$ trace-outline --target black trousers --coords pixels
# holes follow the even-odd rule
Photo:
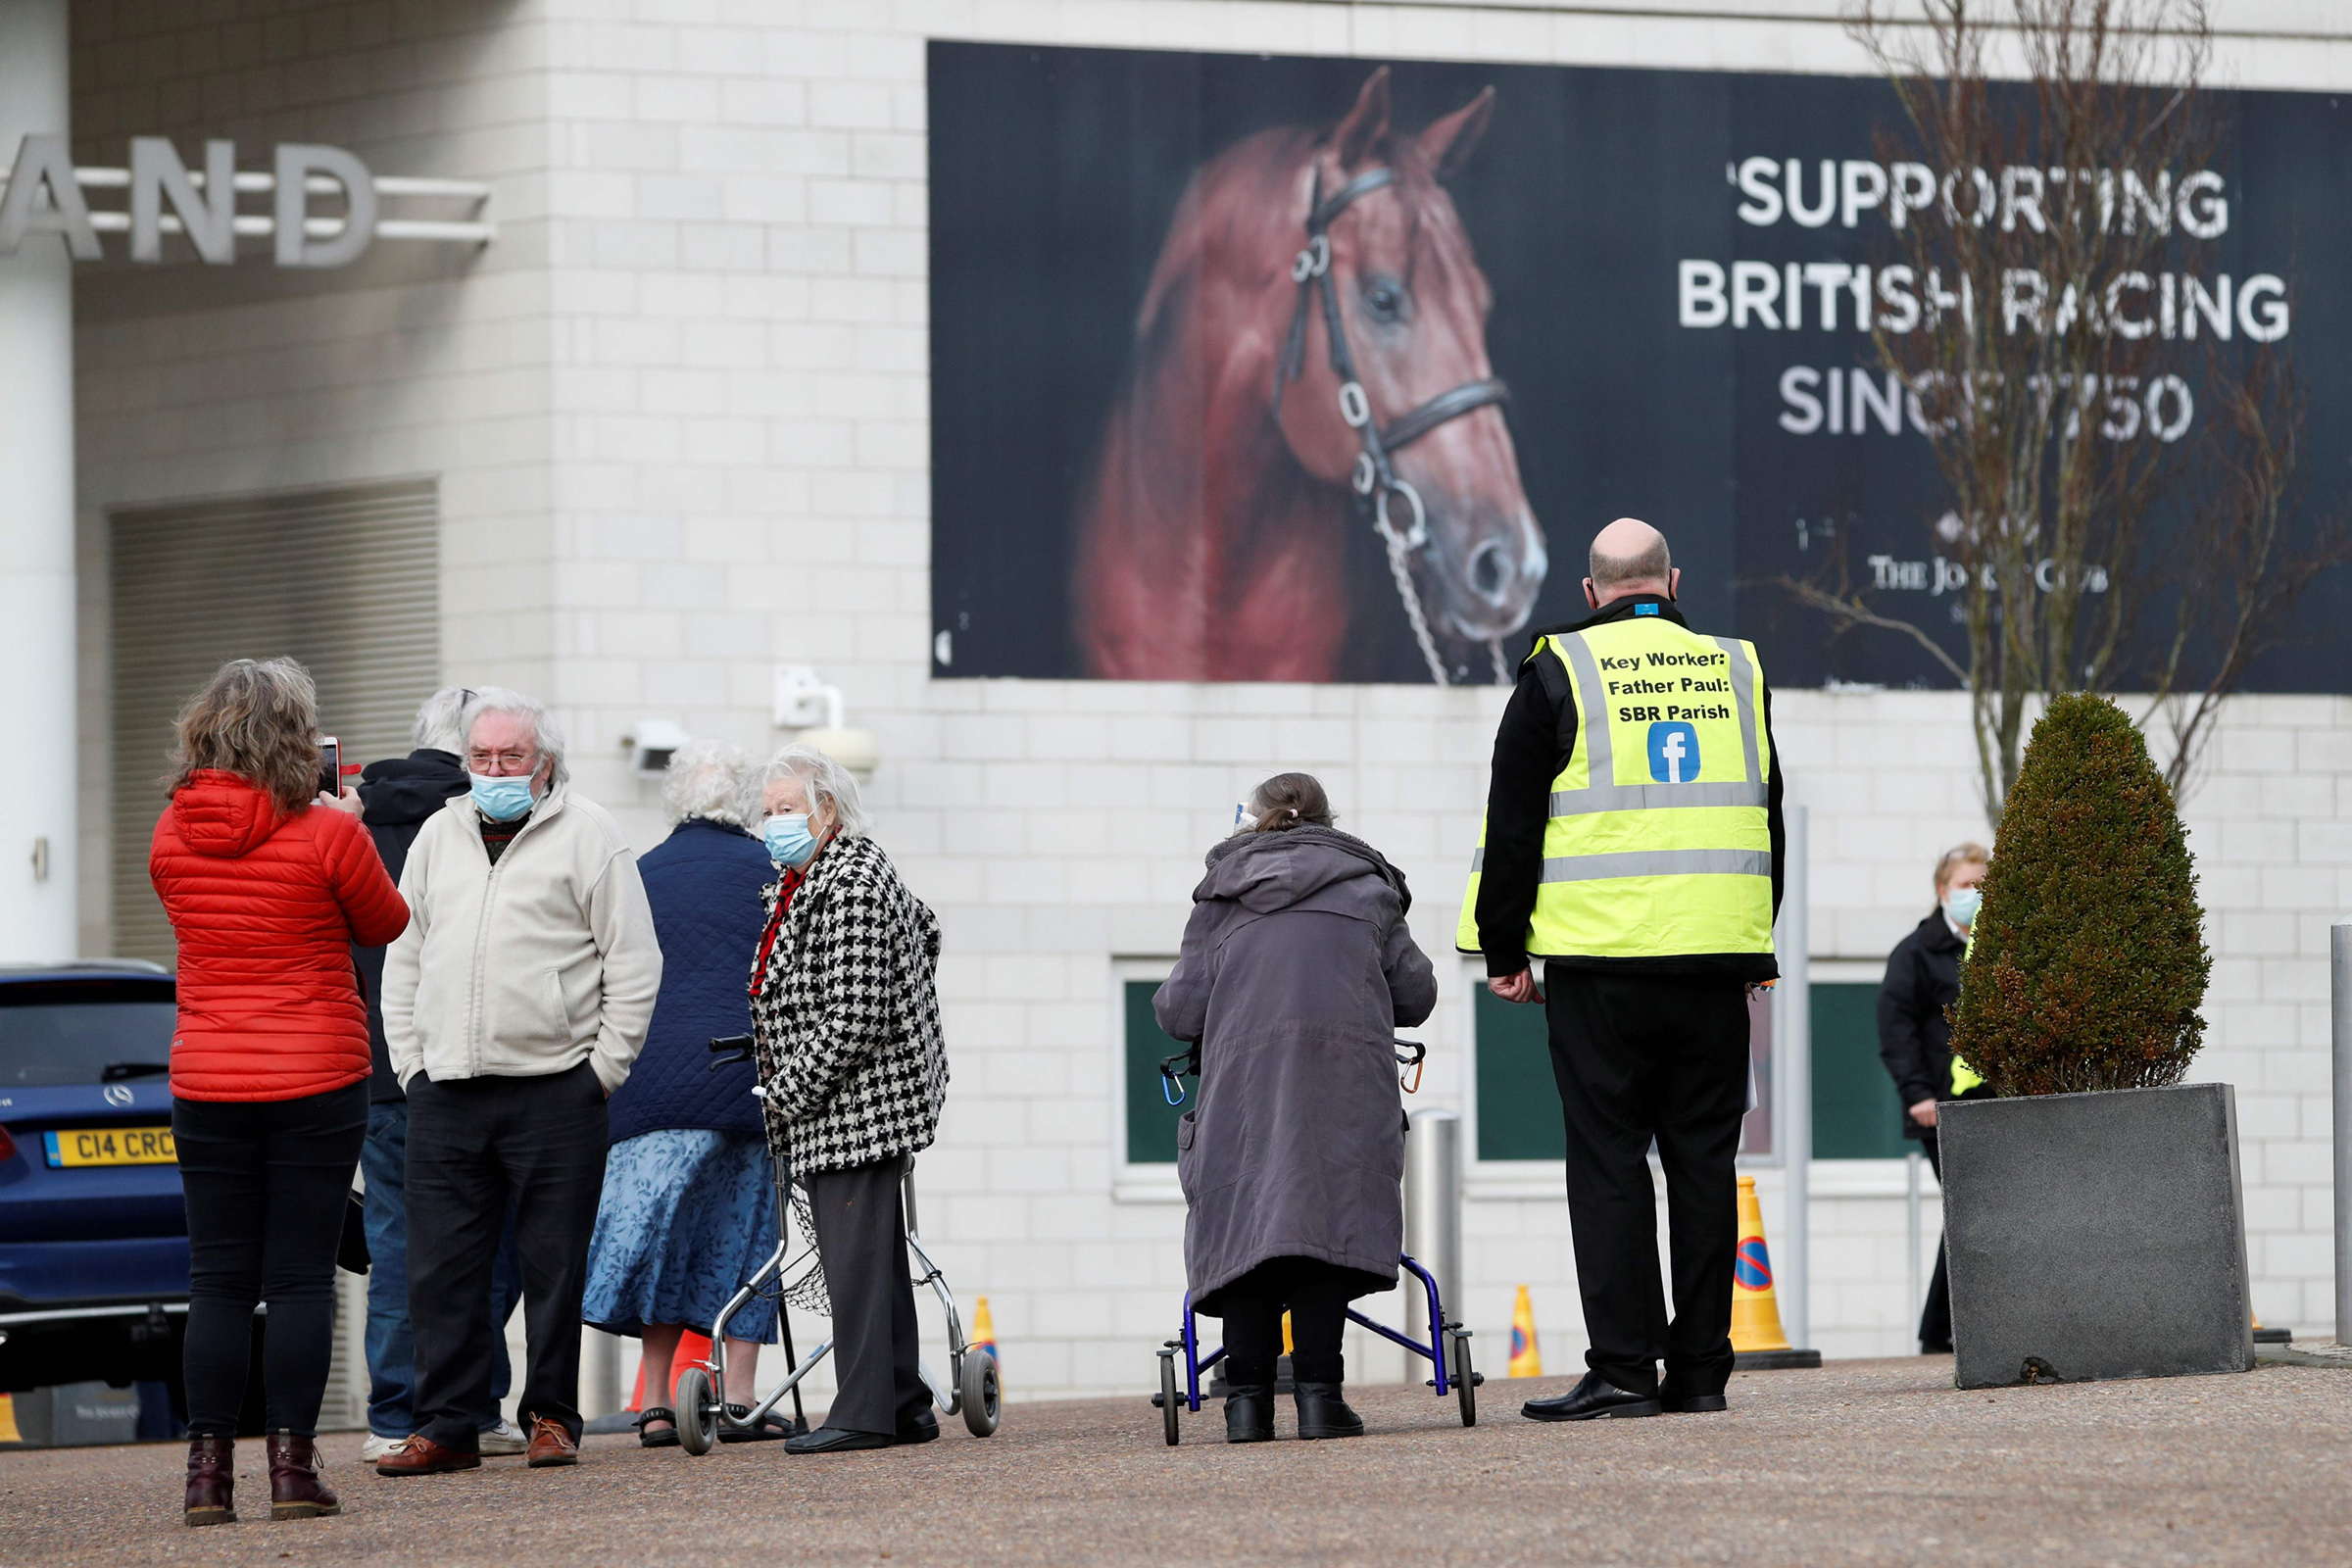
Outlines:
[[[837,1393],[824,1424],[838,1429],[893,1436],[929,1413],[933,1400],[919,1370],[919,1329],[913,1300],[900,1182],[906,1163],[896,1156],[881,1162],[804,1177],[832,1313]]]
[[[1923,1307],[1918,1336],[1924,1350],[1944,1351],[1952,1347],[1952,1333],[1945,1247],[1939,1232],[1936,1265]],[[1939,1147],[1936,1135],[1931,1131],[1921,1142],[1923,1153],[1940,1182]]]
[[[583,1424],[577,1408],[581,1317],[587,1259],[602,1189],[608,1142],[607,1098],[591,1067],[584,1062],[564,1072],[541,1077],[489,1077],[433,1083],[420,1073],[410,1083],[407,1168],[409,1304],[415,1347],[415,1412],[420,1434],[452,1450],[477,1451],[479,1432],[500,1417],[492,1388],[494,1340],[503,1331],[489,1311],[492,1267],[512,1201],[525,1311],[527,1357],[517,1415],[526,1431],[537,1418],[556,1418],[577,1439]]]
[[[1273,1383],[1282,1347],[1281,1319],[1286,1310],[1291,1314],[1293,1335],[1292,1369],[1295,1381],[1339,1383],[1345,1378],[1342,1341],[1348,1308],[1361,1277],[1316,1258],[1289,1255],[1264,1261],[1219,1291],[1229,1385],[1264,1385]]]
[[[1641,976],[1552,968],[1546,978],[1549,1046],[1567,1132],[1566,1186],[1590,1348],[1587,1363],[1612,1384],[1637,1395],[1656,1392],[1661,1358],[1671,1387],[1680,1394],[1721,1393],[1734,1363],[1729,1334],[1738,1217],[1735,1169],[1748,1084],[1749,1026],[1744,983],[1690,975]],[[1645,1155],[1654,1140],[1665,1172],[1675,1312],[1669,1326],[1656,1248],[1654,1191]]]
[[[273,1102],[206,1102],[174,1098],[172,1115],[190,1240],[191,1296],[183,1348],[183,1371],[191,1436],[234,1436],[249,1373],[256,1304],[269,1302],[263,1338],[266,1429],[314,1437],[331,1355],[334,1273],[345,1214],[368,1121],[368,1086],[364,1080],[321,1095]]]

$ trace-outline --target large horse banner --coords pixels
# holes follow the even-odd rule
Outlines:
[[[1693,623],[1755,639],[1779,684],[1948,685],[1935,660],[1902,631],[1835,629],[1771,583],[1829,570],[1965,659],[1952,565],[1938,550],[1947,508],[1919,409],[1878,363],[1870,331],[1936,307],[1889,244],[1894,222],[1940,220],[1951,182],[1877,151],[1900,111],[1886,82],[1850,78],[932,43],[929,58],[933,671],[936,676],[1478,683],[1506,678],[1534,629],[1581,617],[1585,547],[1611,516],[1641,515],[1668,533]],[[2214,168],[2130,172],[2120,198],[2144,220],[2179,225],[2180,270],[2116,283],[2106,304],[2121,330],[2158,332],[2181,362],[2089,411],[2113,440],[2178,441],[2200,419],[2193,367],[2213,341],[2291,345],[2308,401],[2304,461],[2312,505],[2342,505],[2351,426],[2352,112],[2328,94],[2231,93]],[[2255,665],[2254,689],[2352,691],[2352,593],[2337,573],[2302,601],[2295,634]],[[1959,181],[1986,221],[2034,221],[2031,168]]]

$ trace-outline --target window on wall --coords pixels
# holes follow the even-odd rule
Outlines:
[[[1474,1024],[1476,1043],[1477,1157],[1482,1160],[1562,1160],[1566,1152],[1565,1131],[1549,1057],[1544,1007],[1505,1003],[1487,990],[1482,981],[1474,992]]]
[[[1168,1105],[1158,1066],[1165,1057],[1187,1048],[1159,1029],[1152,1004],[1160,981],[1129,979],[1123,983],[1124,1039],[1125,1156],[1130,1165],[1172,1164],[1176,1161],[1176,1127],[1185,1107]]]
[[[1877,984],[1820,982],[1811,986],[1813,1150],[1815,1159],[1900,1158],[1912,1146],[1900,1134],[1898,1098],[1879,1056],[1876,1021]],[[1565,1157],[1565,1134],[1550,1065],[1544,1007],[1503,1003],[1481,987],[1474,994],[1478,1159],[1483,1160],[1558,1160]]]
[[[1901,1135],[1899,1097],[1880,1056],[1876,1016],[1877,983],[1815,983],[1811,988],[1813,1145],[1816,1159],[1899,1158],[1915,1146]]]

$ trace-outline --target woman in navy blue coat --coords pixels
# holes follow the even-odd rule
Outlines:
[[[669,765],[662,798],[674,830],[638,861],[663,956],[662,979],[646,1043],[629,1079],[610,1102],[612,1146],[591,1251],[583,1317],[593,1328],[642,1339],[645,1399],[638,1430],[647,1447],[676,1445],[674,1415],[666,1404],[675,1350],[686,1328],[705,1331],[743,1280],[763,1263],[776,1243],[772,1172],[749,1063],[710,1069],[710,1039],[752,1033],[747,983],[763,921],[762,889],[777,875],[765,849],[748,828],[758,805],[759,779],[750,756],[732,746],[700,742],[678,749]],[[764,1299],[752,1302],[731,1321],[726,1398],[748,1415],[760,1343],[774,1340],[775,1304]],[[760,1438],[787,1435],[773,1418]],[[756,1441],[729,1428],[721,1441]]]

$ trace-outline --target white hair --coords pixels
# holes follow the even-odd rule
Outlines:
[[[742,748],[725,742],[693,740],[675,750],[667,765],[662,795],[665,815],[672,826],[693,817],[748,828],[759,809],[754,760]]]
[[[466,688],[450,686],[437,690],[418,707],[412,729],[412,748],[437,750],[462,755],[466,749],[466,733],[463,721],[464,710],[473,693]]]
[[[568,772],[564,760],[565,746],[564,735],[538,700],[508,688],[487,686],[473,690],[464,709],[462,725],[466,747],[470,746],[470,735],[479,717],[488,712],[512,713],[526,717],[531,725],[535,747],[550,765],[549,788],[567,782]]]
[[[858,786],[852,774],[828,754],[812,746],[796,742],[781,749],[770,760],[764,772],[763,785],[789,775],[800,780],[809,808],[830,805],[835,814],[841,834],[862,835],[870,830],[870,819],[861,808]]]

